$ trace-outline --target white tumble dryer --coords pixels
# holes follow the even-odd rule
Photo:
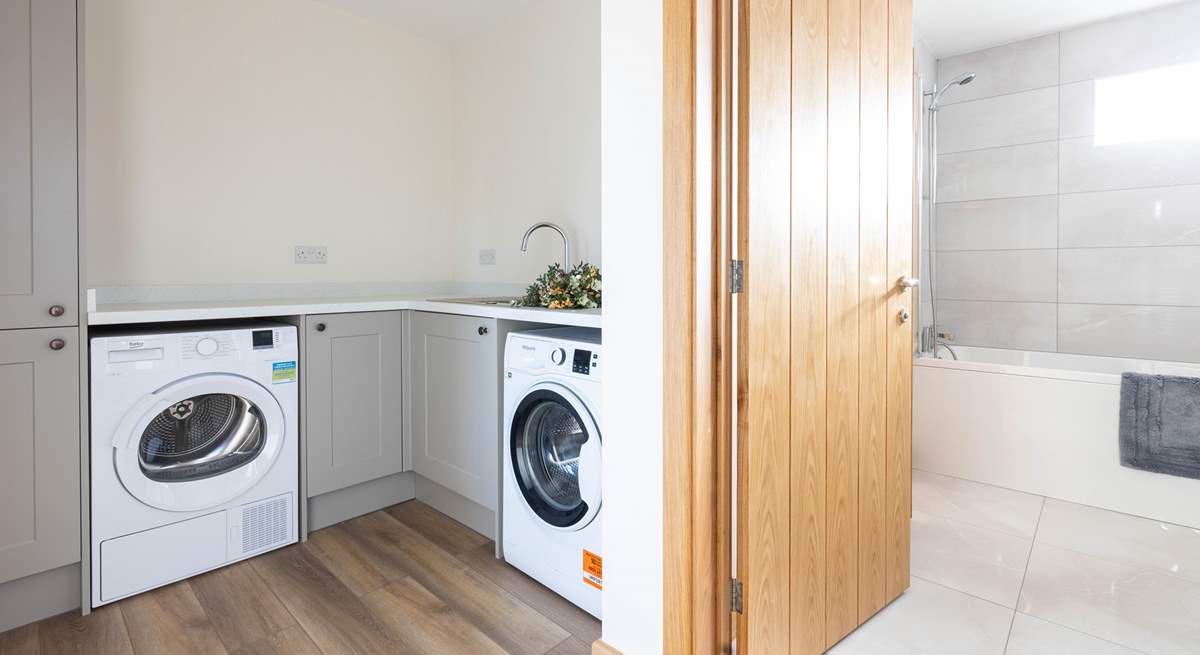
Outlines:
[[[504,378],[505,430],[502,530],[502,549],[505,560],[596,617],[601,617],[602,567],[601,516],[602,438],[599,416],[601,399],[599,373],[602,360],[600,330],[584,328],[559,328],[510,333],[506,341]]]
[[[131,332],[91,338],[91,544],[92,606],[98,606],[297,541],[296,501],[298,492],[298,352],[295,326],[259,323],[239,326]]]

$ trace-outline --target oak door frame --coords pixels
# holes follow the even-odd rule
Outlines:
[[[664,531],[663,652],[673,654],[728,652],[732,627],[728,593],[731,576],[732,420],[732,300],[729,290],[729,262],[732,258],[733,72],[733,0],[664,0],[663,97],[664,106],[663,197]]]

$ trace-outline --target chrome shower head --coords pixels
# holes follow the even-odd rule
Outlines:
[[[964,86],[974,81],[976,77],[975,72],[966,72],[952,79],[939,89],[936,90],[931,101],[930,106],[930,111],[936,111],[941,97],[946,91],[957,86]]]

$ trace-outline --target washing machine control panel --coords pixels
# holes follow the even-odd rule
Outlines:
[[[532,340],[524,340],[510,344],[506,359],[506,369],[518,369],[530,372],[551,371],[566,375],[585,376],[591,378],[597,377],[600,360],[598,349],[594,349]]]
[[[598,366],[598,353],[594,353],[589,350],[579,349],[575,349],[572,364],[572,371],[579,374],[590,375],[593,369]]]

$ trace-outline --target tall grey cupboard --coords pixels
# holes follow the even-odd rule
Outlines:
[[[77,95],[77,24],[75,0],[0,0],[0,607],[0,630],[36,617],[39,611],[62,610],[61,603],[78,603],[78,595],[47,600],[34,577],[80,562],[81,427],[80,344]],[[53,576],[59,583],[75,574]]]

